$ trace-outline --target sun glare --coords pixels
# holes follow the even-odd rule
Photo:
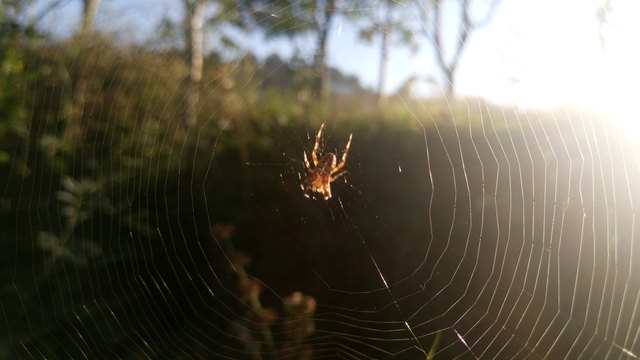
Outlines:
[[[637,96],[640,85],[640,50],[636,45],[640,27],[635,14],[640,13],[640,2],[617,3],[608,16],[605,23],[599,24],[594,16],[590,22],[584,22],[585,17],[568,17],[563,21],[567,29],[558,33],[556,28],[552,35],[558,41],[549,41],[548,50],[544,59],[539,59],[539,73],[530,74],[530,88],[520,94],[522,103],[535,106],[548,106],[569,105],[606,114],[622,128],[623,132],[636,141],[640,141],[640,118],[638,114]],[[593,30],[599,29],[600,35]],[[558,48],[559,43],[565,48]]]
[[[597,14],[602,2],[575,0],[554,3],[555,11],[551,14],[538,3],[521,3],[519,7],[512,3],[505,3],[504,11],[511,16],[497,17],[495,26],[478,37],[486,36],[486,46],[471,49],[471,53],[480,61],[469,66],[460,76],[464,93],[486,97],[498,103],[511,104],[526,108],[547,108],[567,106],[607,114],[623,127],[623,131],[640,142],[640,120],[636,103],[640,85],[640,48],[636,46],[640,25],[636,18],[640,11],[640,1],[614,1],[603,23],[599,21]],[[504,33],[521,34],[510,38],[503,37],[502,43],[492,43],[490,39]],[[486,55],[500,52],[504,55],[498,59]],[[541,27],[538,19],[545,17],[545,24]]]
[[[635,140],[640,142],[640,119],[638,112],[637,95],[640,89],[640,71],[637,66],[640,62],[640,50],[637,46],[637,36],[640,32],[640,25],[637,20],[637,15],[640,11],[640,2],[620,2],[612,12],[608,24],[603,29],[603,40],[604,66],[602,70],[605,81],[605,87],[600,91],[604,109],[623,127],[625,132]]]

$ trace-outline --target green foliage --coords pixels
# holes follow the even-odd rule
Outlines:
[[[21,52],[18,48],[11,46],[0,47],[0,165],[8,163],[11,157],[11,151],[15,149],[15,145],[21,140],[27,139],[28,130],[25,121],[25,111],[22,105],[22,92],[24,89],[24,67],[23,56]]]
[[[46,232],[39,232],[37,239],[37,246],[51,257],[51,264],[55,263],[59,259],[69,261],[79,266],[87,266],[87,259],[102,254],[101,248],[95,241],[89,240],[83,240],[71,245],[69,244],[52,233]]]
[[[78,181],[66,176],[62,178],[62,189],[57,194],[57,198],[63,205],[61,213],[67,220],[67,226],[73,228],[90,218],[93,212],[99,210],[112,214],[115,210],[103,193],[103,184],[87,178],[82,179]]]
[[[438,350],[439,344],[441,340],[442,336],[442,332],[438,332],[435,336],[426,358],[428,360],[432,360],[436,359],[436,354]]]

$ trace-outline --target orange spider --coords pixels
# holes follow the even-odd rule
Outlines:
[[[347,156],[352,140],[352,134],[350,134],[347,144],[343,151],[342,157],[340,163],[336,165],[337,159],[335,154],[331,153],[327,153],[321,156],[319,160],[317,155],[320,143],[322,132],[324,128],[324,124],[322,124],[317,134],[314,147],[311,155],[315,168],[312,168],[309,162],[305,150],[304,155],[304,161],[305,165],[308,170],[308,176],[302,181],[301,186],[305,197],[309,197],[309,192],[315,192],[323,195],[324,200],[328,200],[332,196],[331,191],[330,184],[344,174],[346,170],[336,174],[345,165]]]

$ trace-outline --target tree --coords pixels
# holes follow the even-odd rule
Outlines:
[[[187,129],[195,125],[197,120],[203,64],[203,29],[206,0],[183,0],[183,4],[185,8],[184,30],[185,38],[185,53],[186,59],[189,69],[186,81],[186,108],[183,126]]]
[[[81,69],[74,83],[73,98],[72,102],[73,106],[73,110],[66,125],[64,139],[70,143],[82,136],[82,119],[85,114],[85,107],[87,103],[87,94],[89,90],[89,85],[92,76]],[[79,31],[80,46],[84,47],[88,45],[89,35],[93,32],[94,28],[95,17],[101,0],[83,0],[83,4],[81,24]],[[49,6],[59,6],[61,2],[54,1]]]
[[[83,10],[82,17],[81,28],[80,32],[82,36],[84,36],[93,31],[94,24],[97,11],[101,0],[83,0]]]
[[[463,52],[467,44],[471,34],[476,30],[489,24],[492,20],[496,10],[501,2],[501,0],[489,0],[484,18],[474,21],[471,8],[473,0],[453,0],[459,7],[457,34],[453,45],[454,49],[451,56],[446,55],[446,49],[444,44],[443,5],[446,0],[430,0],[426,5],[418,3],[422,17],[422,21],[427,31],[427,36],[435,53],[436,62],[446,79],[446,94],[449,98],[454,96],[455,73],[457,69]]]
[[[327,50],[327,40],[330,27],[336,11],[336,4],[335,0],[328,0],[324,1],[316,1],[316,4],[319,5],[317,14],[314,18],[314,26],[317,32],[317,39],[316,50],[314,56],[314,72],[313,89],[316,95],[321,99],[323,96],[325,91],[330,87],[329,83],[330,79],[328,75],[326,64]]]
[[[377,93],[377,101],[378,105],[381,105],[385,85],[386,81],[386,72],[388,60],[388,47],[389,37],[392,30],[392,26],[391,17],[392,13],[391,10],[393,2],[392,0],[385,0],[386,8],[384,20],[383,25],[381,28],[381,35],[382,39],[381,44],[381,49],[379,71],[379,77]]]
[[[412,51],[416,50],[418,46],[413,35],[413,32],[406,20],[409,15],[405,11],[413,12],[413,9],[406,4],[408,3],[397,0],[382,0],[382,8],[378,11],[374,10],[372,16],[365,19],[365,23],[360,32],[360,38],[369,43],[373,42],[373,37],[380,36],[380,58],[378,84],[376,94],[377,105],[381,105],[384,98],[384,90],[386,83],[390,43],[394,35],[399,36],[402,44],[409,46]]]
[[[266,36],[271,37],[287,36],[291,38],[311,33],[316,35],[316,44],[314,54],[312,88],[317,98],[321,99],[330,87],[329,80],[329,73],[326,66],[328,39],[332,24],[338,14],[343,14],[347,6],[336,0],[278,0],[272,1],[260,0],[243,1],[244,12],[254,25],[264,29]],[[357,2],[349,2],[350,6],[356,6]]]

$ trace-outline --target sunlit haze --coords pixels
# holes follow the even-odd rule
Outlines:
[[[565,1],[543,0],[506,0],[498,7],[492,22],[474,32],[462,58],[456,78],[456,90],[459,95],[483,97],[498,103],[526,107],[543,107],[572,106],[609,113],[634,131],[640,131],[635,120],[633,97],[640,82],[640,49],[634,45],[640,26],[637,18],[640,13],[640,1],[613,1],[605,25],[598,20],[598,13],[604,4],[603,0],[571,0]],[[330,35],[328,63],[350,74],[356,75],[366,87],[376,88],[379,60],[378,38],[373,44],[366,44],[359,40],[357,30],[348,22],[338,18]],[[429,96],[442,94],[441,80],[430,48],[426,42],[417,53],[412,53],[396,41],[390,56],[386,93],[392,93],[411,76],[418,76],[419,80],[414,90],[417,96]],[[136,38],[152,34],[155,26],[162,16],[179,19],[181,8],[171,1],[158,1],[150,13],[144,1],[126,2],[116,0],[104,3],[101,26],[114,30],[120,29],[130,20],[140,28],[130,33]],[[254,34],[239,42],[263,59],[275,52],[286,58],[296,52],[312,57],[314,43],[312,37],[298,39],[293,42],[285,39],[263,40],[262,36]],[[75,21],[68,20],[79,16],[79,4],[72,3],[50,14],[45,22],[62,34],[75,27]],[[447,9],[449,15],[457,9]],[[209,41],[209,49],[216,45]]]
[[[634,38],[640,33],[640,23],[636,20],[640,10],[640,2],[626,1],[614,1],[608,24],[600,24],[597,14],[604,1],[582,0],[562,1],[544,0],[510,1],[506,0],[499,8],[492,23],[474,33],[461,61],[456,84],[458,94],[484,97],[496,102],[527,107],[549,107],[569,105],[587,109],[609,112],[630,126],[635,124],[633,97],[640,82],[640,51]],[[330,54],[330,63],[356,74],[369,86],[376,86],[378,59],[376,50],[362,44],[352,45],[356,34],[345,29],[334,32],[334,41]],[[391,92],[413,73],[425,76],[438,76],[430,50],[427,45],[416,56],[401,48],[391,55],[390,77],[387,91]],[[437,94],[441,90],[435,85],[424,85],[417,89],[417,94]]]
[[[607,24],[601,25],[596,14],[604,4],[604,0],[504,0],[496,12],[492,22],[474,32],[462,58],[457,77],[457,93],[461,95],[481,96],[500,103],[512,103],[524,106],[540,106],[573,105],[608,110],[621,115],[633,102],[629,100],[640,79],[640,49],[634,45],[640,26],[636,16],[640,13],[640,3],[633,1],[613,1]],[[375,87],[378,79],[379,51],[377,41],[370,45],[359,42],[356,29],[339,19],[334,23],[329,44],[328,62],[347,73],[357,75],[366,86]],[[132,36],[151,34],[162,16],[179,19],[181,8],[170,1],[157,1],[153,9],[148,9],[144,1],[113,1],[103,3],[102,20],[98,24],[109,29],[122,29],[129,19],[141,20],[144,14],[145,22],[136,21],[137,30]],[[422,79],[439,76],[430,47],[425,43],[417,53],[413,54],[396,42],[390,57],[387,93],[394,92],[409,76],[418,75]],[[295,51],[288,40],[254,41],[262,38],[255,35],[243,41],[245,47],[263,58],[273,53],[289,56]],[[54,27],[57,32],[64,33],[74,28],[79,14],[78,4],[72,3],[51,13],[44,23]],[[311,59],[314,44],[311,38],[294,41],[300,53],[308,52]],[[422,83],[417,89],[418,94],[438,94],[438,85]]]

